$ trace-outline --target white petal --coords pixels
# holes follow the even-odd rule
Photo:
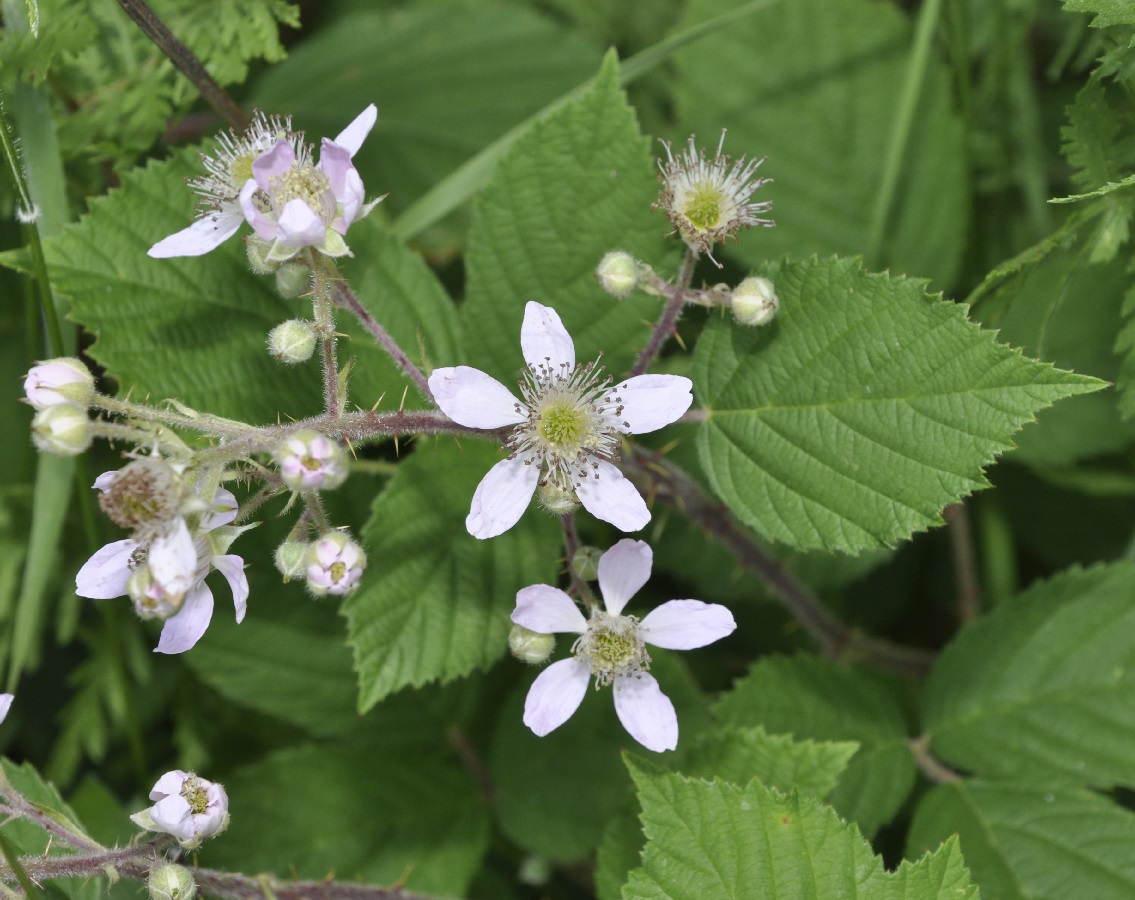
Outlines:
[[[188,777],[188,773],[182,770],[172,770],[162,775],[149,794],[149,800],[158,801],[168,796],[178,795]]]
[[[126,594],[126,584],[131,572],[129,566],[130,558],[141,544],[129,538],[108,544],[99,549],[81,568],[76,577],[76,595],[93,599],[106,599],[115,598]]]
[[[223,488],[217,490],[209,509],[202,516],[199,527],[201,531],[206,532],[228,524],[236,518],[239,505],[231,491]]]
[[[298,198],[287,201],[277,220],[277,242],[287,248],[297,248],[317,245],[325,240],[327,233],[326,223],[311,208],[304,200]]]
[[[565,362],[570,369],[575,367],[575,353],[572,339],[564,327],[556,311],[533,301],[529,301],[526,306],[521,332],[521,343],[523,356],[528,365],[534,367],[550,366],[557,372]]]
[[[577,709],[586,693],[590,679],[590,667],[572,657],[552,664],[539,675],[532,685],[526,697],[523,721],[537,736],[544,736],[564,723]]]
[[[157,826],[164,832],[184,840],[192,838],[194,834],[193,821],[189,802],[179,795],[173,795],[158,801],[150,810],[151,817]]]
[[[196,644],[207,629],[213,612],[214,601],[210,589],[202,582],[197,588],[187,595],[179,612],[167,620],[163,628],[158,645],[153,652],[168,654],[180,653],[188,650]]]
[[[14,694],[8,693],[0,693],[0,722],[2,722],[6,719],[14,698]]]
[[[626,533],[641,530],[650,520],[650,512],[637,490],[614,465],[604,461],[596,461],[598,478],[590,476],[575,483],[577,495],[583,506],[594,516],[613,525]]]
[[[334,139],[334,143],[348,150],[352,157],[356,154],[376,122],[377,116],[377,107],[372,103],[361,113]]]
[[[518,456],[497,463],[480,482],[472,500],[470,512],[466,520],[467,529],[471,535],[479,539],[487,539],[503,533],[517,522],[528,506],[536,487],[540,469],[539,464],[527,464],[524,456]]]
[[[736,630],[736,623],[732,614],[727,608],[719,604],[709,604],[696,600],[671,600],[661,605],[647,615],[641,622],[646,642],[657,647],[676,650],[687,650],[705,646],[726,636]]]
[[[648,674],[641,673],[637,676],[617,678],[613,686],[616,712],[620,720],[630,735],[646,748],[656,752],[676,749],[678,737],[678,724],[673,705],[660,688],[656,680]]]
[[[651,572],[653,556],[651,547],[643,541],[623,539],[604,553],[598,562],[598,583],[608,612],[615,615],[620,614],[628,601],[639,591],[649,578]]]
[[[113,470],[103,473],[98,476],[91,486],[103,492],[107,492],[110,488],[118,474],[120,470]]]
[[[194,222],[188,227],[159,241],[148,250],[148,255],[153,258],[192,257],[203,255],[213,250],[234,234],[243,222],[241,211],[235,210],[208,214]]]
[[[436,368],[429,377],[429,387],[439,408],[456,423],[473,428],[492,429],[523,422],[527,417],[525,411],[517,409],[518,401],[508,389],[495,379],[480,370],[466,366]]]
[[[161,535],[152,542],[147,559],[153,579],[166,594],[176,597],[188,592],[196,580],[197,552],[184,518],[179,518],[172,530]]]
[[[249,585],[244,570],[243,558],[235,555],[222,555],[212,557],[212,566],[225,577],[232,591],[236,613],[236,623],[241,623],[246,613],[249,590]]]
[[[512,621],[530,630],[544,634],[561,633],[575,633],[582,634],[586,629],[587,622],[579,608],[564,591],[544,584],[528,586],[517,593],[517,605],[511,616]]]
[[[692,382],[686,377],[667,375],[642,375],[630,379],[616,386],[611,392],[622,402],[623,410],[619,418],[619,430],[634,434],[641,434],[654,431],[673,422],[686,412],[692,402]],[[623,421],[629,423],[629,427],[622,426]]]
[[[275,241],[277,231],[276,222],[263,213],[253,198],[259,189],[256,182],[250,179],[243,187],[238,198],[244,216],[260,238],[266,241]]]

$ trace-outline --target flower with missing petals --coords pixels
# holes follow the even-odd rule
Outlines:
[[[523,722],[541,737],[563,724],[578,708],[592,679],[597,687],[612,686],[617,715],[630,735],[648,749],[659,752],[677,747],[678,725],[673,706],[649,671],[651,659],[645,645],[684,651],[705,646],[730,634],[737,625],[726,607],[694,600],[669,600],[642,618],[621,614],[627,602],[648,580],[652,566],[652,549],[644,542],[625,538],[603,554],[598,564],[598,580],[605,607],[586,618],[565,591],[546,585],[533,585],[519,591],[511,621],[537,633],[578,633],[571,657],[552,664],[536,678],[526,698]]]
[[[229,824],[228,798],[223,786],[182,770],[174,770],[163,775],[148,795],[155,802],[153,806],[131,816],[131,820],[146,830],[170,834],[177,839],[180,846],[186,849],[197,849],[203,840],[222,832]]]
[[[476,489],[466,523],[470,535],[482,539],[498,536],[518,522],[539,484],[562,496],[574,495],[590,513],[624,531],[637,531],[646,525],[651,516],[640,494],[612,463],[618,458],[622,435],[652,432],[678,419],[692,403],[691,380],[677,375],[640,375],[614,385],[596,361],[577,367],[573,342],[554,309],[529,301],[521,329],[521,347],[527,367],[519,387],[522,400],[518,402],[505,386],[480,370],[465,366],[436,368],[429,378],[429,386],[441,410],[458,424],[479,429],[510,428],[505,443],[510,455],[491,469]]]
[[[724,129],[715,156],[709,160],[695,145],[693,135],[689,138],[687,149],[675,159],[669,142],[663,142],[669,160],[664,164],[659,160],[661,193],[653,208],[662,210],[688,246],[694,251],[707,254],[714,261],[711,252],[712,246],[742,229],[756,225],[770,227],[776,223],[759,215],[771,210],[771,201],[749,202],[753,192],[771,180],[752,178],[763,159],[746,161],[744,156],[732,165],[730,157],[721,155],[725,134]]]

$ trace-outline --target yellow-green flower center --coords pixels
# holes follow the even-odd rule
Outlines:
[[[588,418],[578,407],[569,402],[561,402],[549,406],[541,412],[538,428],[541,435],[549,444],[558,449],[567,449],[581,447],[587,432]]]
[[[231,184],[235,187],[243,186],[247,181],[253,177],[252,170],[252,166],[257,156],[250,152],[235,156],[230,163],[230,172]]]
[[[598,686],[611,684],[618,677],[631,676],[649,669],[651,661],[642,636],[642,630],[635,616],[614,615],[604,612],[594,614],[588,623],[586,632],[572,646],[577,659],[588,664]]]
[[[319,213],[323,208],[325,195],[330,189],[329,179],[323,171],[307,164],[306,166],[294,166],[278,176],[273,176],[270,181],[270,188],[276,208],[280,210],[292,199],[302,199],[314,212]]]
[[[347,572],[347,568],[346,564],[340,561],[338,561],[331,564],[329,572],[332,582],[336,584],[344,578]]]
[[[188,802],[192,814],[203,814],[208,808],[208,797],[202,780],[196,777],[190,777],[184,783],[179,794]]]
[[[719,226],[722,220],[722,202],[724,198],[721,190],[711,182],[704,182],[693,187],[689,194],[684,210],[685,215],[691,225],[696,229],[702,231],[709,231]]]

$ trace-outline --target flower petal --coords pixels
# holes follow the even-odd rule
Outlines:
[[[581,611],[564,591],[544,584],[538,584],[524,588],[516,594],[517,605],[511,616],[512,621],[530,630],[544,634],[561,633],[576,633],[581,634],[586,630],[587,622]]]
[[[220,487],[217,491],[209,508],[202,516],[199,527],[202,532],[207,532],[228,524],[236,518],[239,504],[237,502],[234,494],[226,489]]]
[[[259,188],[254,180],[249,180],[242,189],[238,198],[243,215],[262,240],[271,241],[275,239],[277,231],[276,222],[261,211],[253,198]]]
[[[91,486],[105,493],[109,490],[115,479],[119,473],[119,470],[113,470],[103,473],[98,476]]]
[[[436,368],[431,374],[428,382],[435,401],[444,413],[457,423],[471,428],[492,429],[523,422],[527,416],[512,393],[498,381],[480,370],[466,366]]]
[[[594,516],[613,525],[625,532],[639,531],[651,520],[650,512],[637,490],[613,464],[595,459],[594,475],[575,482],[576,493],[583,506]]]
[[[147,560],[154,580],[167,595],[178,597],[188,592],[195,582],[197,565],[197,551],[184,518],[178,518],[173,529],[155,538],[151,544]]]
[[[150,810],[151,817],[156,825],[164,832],[186,841],[194,836],[194,825],[190,806],[187,800],[179,795],[171,795],[157,802]]]
[[[103,546],[85,563],[76,575],[76,595],[93,599],[109,599],[125,595],[127,582],[131,573],[129,565],[132,555],[141,546],[136,540],[124,539]]]
[[[188,227],[159,241],[146,252],[153,258],[194,257],[206,254],[219,246],[236,232],[244,219],[240,211],[235,209],[217,213],[211,213],[195,221]]]
[[[335,138],[334,143],[348,150],[352,157],[356,154],[375,124],[377,117],[377,109],[374,104],[370,104],[342,131]]]
[[[189,650],[197,643],[207,629],[213,612],[214,601],[210,588],[203,582],[186,597],[179,612],[167,620],[163,628],[155,653],[174,654]]]
[[[249,595],[249,584],[244,571],[244,563],[241,557],[234,555],[221,555],[212,557],[212,566],[225,577],[232,591],[236,613],[236,621],[239,625],[245,616],[247,608],[247,599]]]
[[[641,624],[646,642],[657,647],[676,650],[686,650],[706,646],[732,633],[737,626],[731,611],[719,604],[708,604],[698,600],[671,600],[659,606],[642,619]]]
[[[547,366],[558,372],[565,363],[570,370],[575,367],[575,355],[574,344],[555,310],[530,300],[526,306],[521,332],[522,353],[527,364],[538,369]]]
[[[544,670],[533,683],[526,697],[523,721],[537,736],[544,736],[564,723],[576,711],[586,693],[590,678],[590,667],[572,657],[556,662]]]
[[[325,238],[327,233],[327,227],[323,219],[312,210],[304,200],[298,198],[287,201],[277,220],[277,242],[288,249],[319,245]]]
[[[619,615],[627,603],[649,579],[652,567],[653,554],[650,546],[644,542],[630,539],[622,539],[602,555],[598,564],[598,582],[608,613]]]
[[[14,694],[10,693],[0,693],[0,722],[2,722],[6,719],[14,698]]]
[[[676,749],[678,737],[678,724],[673,704],[661,690],[656,680],[649,674],[641,673],[635,676],[617,678],[613,686],[616,712],[624,727],[633,738],[648,749],[658,752]]]
[[[496,463],[480,482],[472,500],[470,512],[466,520],[467,529],[471,535],[479,539],[487,539],[503,533],[517,522],[528,506],[536,487],[540,470],[539,464],[532,464],[522,455]]]
[[[179,795],[185,781],[188,777],[188,773],[182,770],[172,770],[162,775],[149,794],[149,800],[158,801],[168,796]]]
[[[260,155],[252,164],[252,175],[256,185],[263,191],[268,191],[270,187],[270,179],[275,176],[282,175],[291,169],[296,160],[295,151],[287,140],[279,139],[273,148]]]
[[[673,422],[686,412],[692,402],[692,381],[682,376],[664,375],[641,375],[627,380],[613,388],[611,392],[619,401],[623,407],[618,429],[627,433],[638,434],[652,432]],[[629,427],[622,426],[624,421],[629,423]]]

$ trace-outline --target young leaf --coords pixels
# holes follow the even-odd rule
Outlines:
[[[901,688],[890,680],[812,657],[765,657],[716,704],[715,713],[726,724],[736,726],[760,726],[772,733],[793,734],[796,738],[823,741],[857,741],[860,745],[829,798],[838,811],[858,823],[868,836],[893,817],[915,784],[915,765],[907,744],[907,723],[901,703]]]
[[[1091,27],[1104,28],[1115,25],[1135,25],[1135,9],[1128,0],[1062,0],[1064,10],[1068,12],[1074,12],[1095,13],[1094,17],[1090,23]]]
[[[906,538],[941,521],[938,510],[987,484],[981,469],[1012,445],[1008,437],[1042,408],[1062,397],[1101,389],[1103,382],[1028,360],[967,320],[964,307],[925,295],[924,282],[864,272],[856,260],[814,259],[766,267],[780,297],[782,311],[773,329],[743,329],[723,319],[710,323],[697,345],[694,362],[695,392],[707,415],[697,445],[712,488],[742,520],[766,536],[800,548],[822,547],[851,553]]]
[[[1000,605],[991,614],[965,629],[944,652],[928,682],[924,699],[924,727],[931,736],[931,751],[947,763],[991,778],[1019,778],[1029,774],[1038,781],[1071,780],[1095,786],[1135,785],[1135,762],[1130,751],[1135,738],[1135,710],[1129,700],[1135,687],[1135,564],[1123,562],[1066,572]]]
[[[625,900],[655,900],[679,897],[779,897],[828,896],[922,900],[959,900],[978,897],[955,841],[948,841],[938,851],[914,863],[904,862],[895,873],[888,873],[854,825],[845,824],[832,809],[811,798],[780,794],[754,781],[744,788],[718,781],[710,783],[656,770],[628,757],[627,761],[643,808],[642,821],[648,840],[642,859],[642,867],[632,871],[623,893]]]
[[[434,680],[448,681],[489,665],[505,653],[516,591],[531,584],[554,581],[559,529],[549,517],[530,513],[522,525],[493,540],[479,541],[468,534],[464,523],[477,482],[500,457],[494,449],[475,441],[456,447],[445,443],[416,452],[404,461],[376,501],[361,540],[369,556],[367,576],[359,590],[344,601],[341,612],[348,618],[348,644],[353,648],[360,687],[359,710],[365,712],[385,696],[407,685],[419,686]]]

